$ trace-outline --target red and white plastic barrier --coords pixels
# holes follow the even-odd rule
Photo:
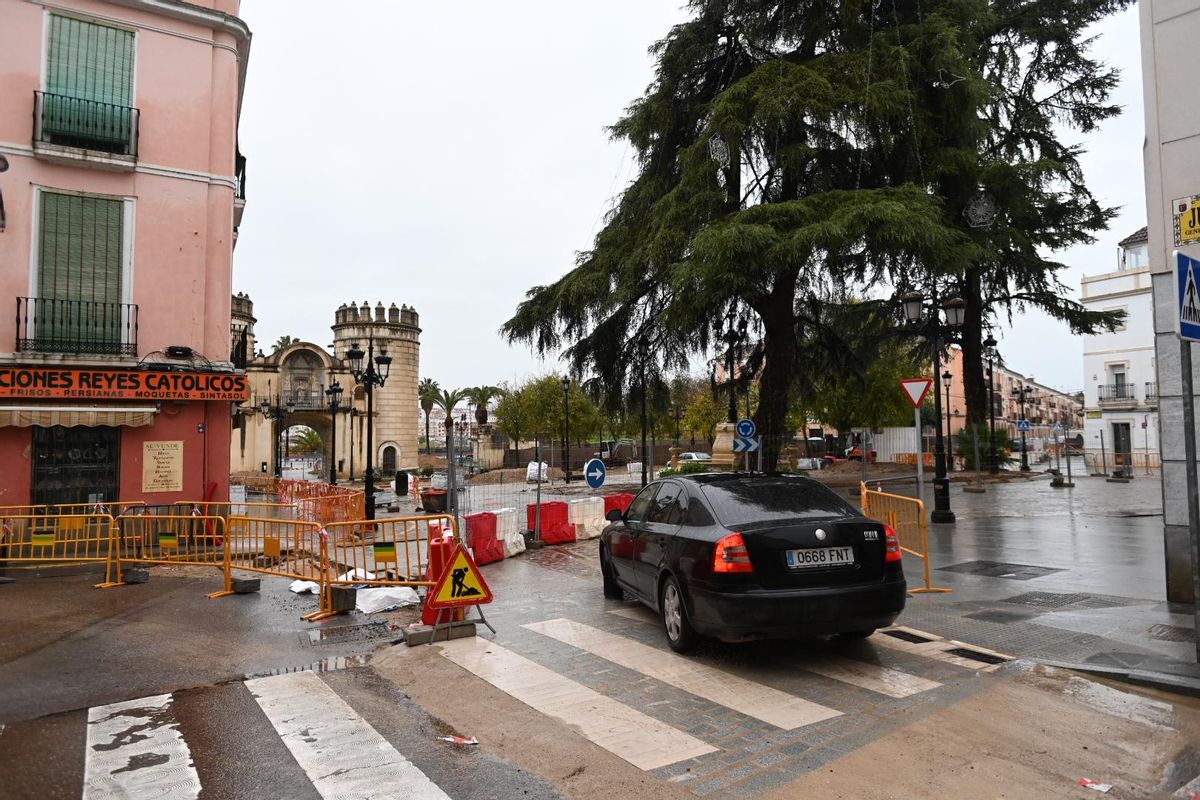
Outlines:
[[[505,549],[504,542],[497,536],[497,522],[496,515],[492,512],[478,512],[464,516],[467,532],[467,543],[477,564],[481,565],[502,560],[505,556]]]
[[[503,542],[506,557],[511,557],[526,551],[526,543],[517,508],[502,508],[494,511],[497,522],[497,537]]]
[[[589,539],[598,537],[606,523],[605,516],[604,501],[602,497],[587,497],[570,501],[568,511],[568,520],[574,527],[577,540]]]
[[[558,544],[574,542],[576,539],[574,526],[569,522],[568,513],[568,503],[560,501],[542,502],[540,516],[540,525],[541,541],[547,544]],[[538,504],[528,504],[527,509],[527,521],[529,530],[536,530]]]

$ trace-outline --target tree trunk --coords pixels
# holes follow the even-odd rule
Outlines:
[[[982,350],[983,316],[984,312],[981,285],[981,276],[979,268],[971,268],[965,275],[965,299],[967,303],[961,335],[963,382],[966,404],[966,421],[968,425],[984,423],[988,417],[987,383]]]
[[[754,419],[763,442],[762,467],[765,472],[774,472],[788,432],[786,420],[791,391],[796,350],[796,325],[794,313],[795,287],[798,271],[790,268],[776,277],[772,290],[760,306],[753,305],[764,327],[764,354],[758,406]]]

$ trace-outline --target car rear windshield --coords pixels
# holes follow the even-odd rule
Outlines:
[[[774,522],[790,520],[856,516],[857,512],[826,487],[818,483],[806,480],[748,478],[703,484],[702,491],[722,524],[727,527],[732,527],[763,522]]]

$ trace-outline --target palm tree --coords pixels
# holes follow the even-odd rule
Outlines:
[[[447,429],[448,437],[454,423],[454,410],[457,405],[467,398],[467,391],[459,389],[453,390],[448,390],[442,389],[437,394],[435,398],[436,405],[445,412],[445,422]]]
[[[470,388],[465,390],[466,396],[475,406],[475,419],[480,427],[488,424],[488,403],[502,393],[501,387],[482,385],[477,387]]]
[[[278,352],[290,345],[290,344],[297,343],[299,340],[289,335],[284,335],[279,337],[273,346],[273,352]]]
[[[430,378],[420,380],[418,391],[420,406],[425,414],[426,432],[426,450],[427,454],[431,453],[430,432],[430,414],[436,404],[438,393],[440,388],[437,382]]]

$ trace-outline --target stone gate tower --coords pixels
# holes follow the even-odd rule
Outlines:
[[[340,306],[335,313],[333,358],[348,366],[347,352],[356,341],[365,352],[369,338],[373,337],[377,356],[384,347],[393,360],[385,386],[374,388],[374,463],[377,471],[386,475],[398,469],[416,469],[418,465],[418,396],[420,332],[418,312],[406,305],[398,307],[393,303],[387,308],[378,301],[373,310],[366,301],[359,306],[352,303]],[[362,387],[354,385],[352,380],[342,379],[346,402],[353,390],[354,408],[366,410],[365,398]],[[357,441],[365,443],[365,437],[360,434]],[[365,425],[364,420],[353,424]]]

